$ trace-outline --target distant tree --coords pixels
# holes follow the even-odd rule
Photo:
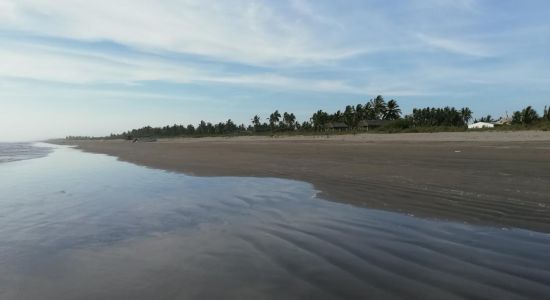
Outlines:
[[[519,111],[515,111],[512,116],[512,123],[515,124],[522,124],[523,122],[522,113]]]
[[[384,119],[389,120],[396,120],[400,118],[401,116],[401,110],[398,105],[396,101],[392,99],[393,100],[388,101],[388,102],[386,106],[384,115]]]
[[[529,106],[524,109],[523,110],[521,114],[522,114],[522,120],[524,124],[529,124],[539,119],[538,113],[531,107],[533,106]]]
[[[527,125],[532,123],[535,121],[539,120],[539,116],[535,109],[533,109],[531,105],[526,107],[522,111],[518,111],[514,112],[512,119],[512,123],[516,124],[520,124]]]
[[[224,125],[224,133],[233,133],[237,131],[238,131],[238,126],[230,119],[228,119],[226,123]]]
[[[550,107],[545,106],[544,110],[543,119],[547,121],[550,121]]]
[[[464,124],[468,124],[469,122],[472,118],[472,112],[470,108],[466,107],[462,108],[460,113]]]
[[[366,119],[364,106],[361,104],[357,104],[355,108],[355,111],[357,115],[358,121],[361,121]]]
[[[350,105],[347,105],[345,109],[343,114],[343,118],[344,122],[348,127],[353,128],[357,128],[359,120],[356,111],[354,107]]]
[[[258,131],[261,126],[260,117],[257,115],[255,115],[252,120],[253,127],[255,131]]]
[[[479,122],[488,122],[486,123],[494,122],[494,121],[491,115],[488,115],[485,117],[480,118]]]
[[[373,98],[370,102],[373,110],[374,115],[374,119],[378,119],[379,120],[383,119],[384,116],[387,108],[386,103],[383,97],[384,96],[378,95],[374,100]]]
[[[214,134],[214,127],[212,123],[209,122],[208,121],[206,126],[208,134]]]
[[[339,110],[333,114],[329,115],[328,119],[332,122],[342,122],[344,117],[343,113]]]
[[[413,113],[408,119],[412,120],[413,124],[416,126],[443,126],[462,127],[466,125],[466,119],[462,113],[462,110],[460,111],[452,107],[436,108],[428,108],[430,107],[422,109],[413,109]]]
[[[315,113],[314,113],[310,119],[311,122],[314,130],[319,131],[323,129],[328,121],[329,121],[329,114],[321,110],[319,110]]]
[[[309,130],[313,129],[313,127],[311,123],[307,121],[304,121],[300,126],[302,130]]]
[[[374,108],[373,100],[372,100],[365,104],[365,105],[363,109],[363,116],[364,120],[373,120],[377,118],[375,109]]]
[[[296,117],[295,116],[293,113],[290,113],[284,112],[283,117],[283,124],[284,129],[291,130],[295,130]]]
[[[196,128],[196,132],[199,134],[208,134],[208,132],[207,123],[203,120],[202,119],[200,123]]]
[[[276,111],[272,113],[268,119],[269,121],[269,125],[271,129],[271,131],[274,131],[275,127],[277,126],[280,121],[281,115],[278,111],[277,109]]]

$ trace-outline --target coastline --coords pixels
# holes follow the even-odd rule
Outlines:
[[[85,151],[115,156],[122,160],[146,166],[200,176],[242,176],[287,178],[312,183],[324,199],[419,216],[485,225],[523,228],[550,233],[550,132],[526,131],[522,132],[477,132],[406,134],[369,134],[326,136],[199,138],[160,139],[156,142],[133,142],[118,140],[58,140],[51,143],[74,145]]]

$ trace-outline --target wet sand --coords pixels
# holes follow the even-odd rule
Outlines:
[[[550,132],[473,132],[469,133],[404,134],[385,135],[373,134],[322,137],[247,137],[229,138],[167,139],[149,143],[120,141],[66,141],[58,142],[77,145],[85,151],[116,156],[122,160],[150,167],[182,172],[199,176],[244,176],[285,178],[309,182],[321,191],[320,197],[330,200],[432,218],[506,227],[518,227],[550,233]]]
[[[87,153],[64,147],[57,147],[46,157],[0,164],[0,174],[9,174],[0,180],[3,197],[0,202],[0,299],[39,299],[43,300],[84,299],[373,299],[550,299],[550,234],[518,229],[503,230],[498,228],[416,218],[397,213],[369,209],[318,199],[311,184],[285,179],[241,177],[197,177],[120,162],[113,157]]]

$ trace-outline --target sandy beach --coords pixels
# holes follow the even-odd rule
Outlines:
[[[162,139],[155,142],[133,142],[118,140],[92,141],[59,141],[55,143],[75,145],[87,152],[108,154],[132,163],[199,176],[245,176],[286,178],[312,183],[324,199],[373,208],[400,212],[417,216],[486,225],[524,228],[550,233],[550,132],[531,132],[481,132],[414,134],[371,134],[328,136],[203,138],[187,139]]]

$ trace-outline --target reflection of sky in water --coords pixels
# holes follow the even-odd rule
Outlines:
[[[251,178],[200,178],[140,167],[105,156],[85,153],[59,146],[56,151],[45,158],[0,164],[0,298],[35,299],[109,298],[113,299],[192,298],[301,298],[362,298],[368,296],[376,298],[441,299],[484,297],[493,298],[527,298],[540,299],[550,296],[550,237],[545,234],[521,230],[508,230],[418,219],[393,213],[365,209],[316,199],[312,185],[288,180]]]

